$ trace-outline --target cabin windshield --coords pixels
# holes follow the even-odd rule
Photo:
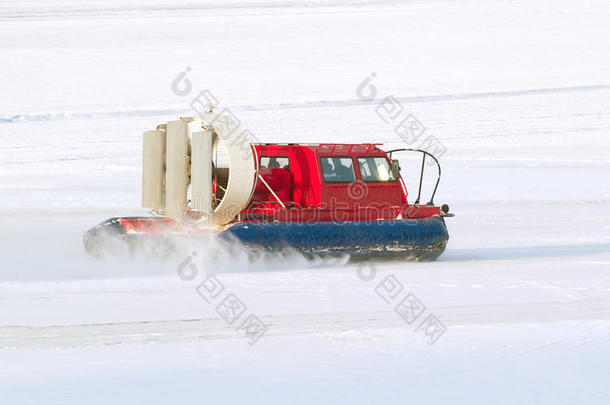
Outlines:
[[[322,157],[321,162],[322,170],[325,182],[329,183],[344,182],[355,182],[355,176],[352,158],[348,157]]]
[[[397,180],[392,176],[392,172],[389,163],[385,157],[358,157],[358,164],[362,181],[369,182],[387,182]]]

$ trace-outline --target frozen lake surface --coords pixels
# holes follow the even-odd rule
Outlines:
[[[610,58],[610,7],[603,1],[424,2],[380,1],[263,1],[258,5],[237,1],[111,1],[101,5],[63,0],[55,2],[30,1],[0,5],[0,47],[4,60],[0,70],[0,250],[0,396],[2,403],[82,404],[243,402],[260,403],[329,403],[606,404],[610,402]],[[193,115],[190,102],[207,89],[262,142],[379,142],[390,148],[407,145],[375,111],[384,97],[395,96],[405,115],[413,114],[442,145],[443,178],[435,202],[449,204],[456,217],[447,220],[451,240],[446,251],[436,263],[377,263],[363,267],[337,260],[308,262],[296,255],[250,262],[244,257],[199,258],[196,279],[186,282],[176,275],[183,254],[163,260],[95,260],[83,250],[81,233],[108,217],[147,214],[140,206],[141,133],[178,116]],[[210,272],[232,293],[268,326],[267,332],[252,346],[238,322],[229,325],[196,290]],[[385,302],[378,286],[389,279],[403,287],[398,300],[410,293],[426,305],[425,313],[410,325],[394,311],[398,301]],[[432,345],[420,322],[432,314],[447,328]],[[375,102],[359,101],[356,88],[374,72]],[[190,92],[182,97],[172,92],[172,81],[189,66]],[[188,246],[203,253],[206,246]]]

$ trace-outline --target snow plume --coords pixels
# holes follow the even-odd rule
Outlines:
[[[99,215],[37,214],[24,220],[22,216],[5,217],[0,220],[0,226],[11,231],[0,234],[0,254],[3,258],[3,265],[0,269],[0,281],[30,281],[133,277],[175,275],[180,264],[187,260],[203,274],[229,272],[258,272],[340,265],[346,262],[346,258],[328,259],[307,259],[295,251],[271,252],[249,249],[236,241],[224,242],[213,236],[199,236],[195,237],[172,235],[149,239],[145,238],[130,246],[111,232],[100,235],[98,253],[93,255],[86,253],[83,242],[83,235],[95,222],[99,222]]]

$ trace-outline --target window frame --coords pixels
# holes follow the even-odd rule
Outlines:
[[[259,157],[258,168],[261,169],[274,169],[274,168],[264,167],[262,167],[262,158],[284,158],[288,159],[288,168],[280,167],[279,168],[280,169],[290,170],[290,164],[291,166],[290,157],[288,156],[268,155],[262,155],[260,156]],[[279,169],[277,168],[275,168],[275,169]]]
[[[358,181],[356,174],[355,165],[354,161],[353,156],[340,156],[328,155],[326,156],[320,156],[319,158],[320,168],[320,172],[322,176],[322,180],[323,180],[325,184],[347,184],[354,183]],[[324,171],[321,160],[325,158],[348,158],[353,162],[351,167],[353,176],[353,181],[328,181],[325,176]]]
[[[392,180],[392,165],[387,156],[379,155],[381,156],[358,156],[356,159],[358,166],[358,172],[360,176],[360,180],[364,182],[371,183],[394,183],[398,181],[398,178]],[[388,164],[389,171],[390,175],[390,179],[385,181],[381,180],[364,180],[360,166],[359,159],[374,159],[376,158],[383,158]]]

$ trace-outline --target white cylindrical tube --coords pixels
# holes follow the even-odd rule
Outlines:
[[[143,137],[142,180],[142,206],[148,208],[157,210],[161,210],[165,208],[165,199],[163,186],[164,182],[165,168],[165,159],[166,137],[165,131],[161,130],[145,131]]]
[[[187,127],[188,121],[184,120],[176,120],[167,122],[166,183],[166,215],[171,218],[178,219],[186,212],[187,200],[188,174],[188,140]]]
[[[213,149],[213,131],[201,129],[201,125],[199,125],[199,131],[191,133],[191,186],[193,210],[201,213],[204,219],[209,219],[212,212],[212,171]]]

